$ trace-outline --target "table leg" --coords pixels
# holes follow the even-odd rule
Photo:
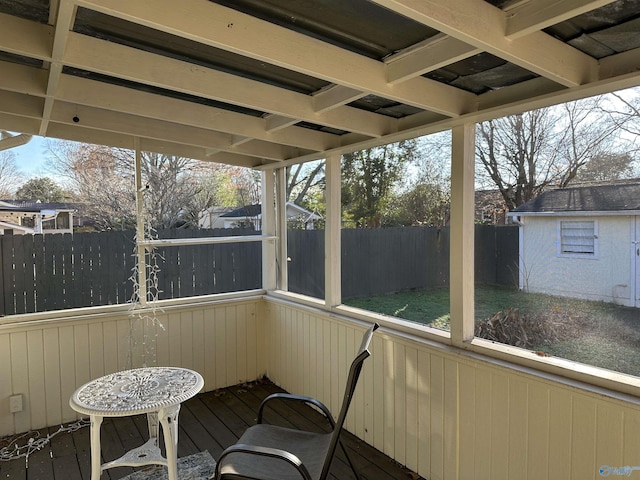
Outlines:
[[[149,439],[156,439],[156,445],[158,445],[157,441],[158,437],[158,430],[159,426],[158,417],[158,412],[148,412],[147,415],[147,419],[149,435]]]
[[[180,405],[176,405],[169,407],[163,408],[158,411],[158,419],[162,427],[165,444],[168,473],[168,480],[178,480],[177,467],[177,455],[178,433],[178,416],[180,408]]]
[[[101,416],[93,415],[90,418],[90,430],[91,452],[91,480],[100,480],[101,472],[101,454],[100,431],[103,418]]]

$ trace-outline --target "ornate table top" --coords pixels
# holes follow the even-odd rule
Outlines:
[[[194,396],[201,390],[204,384],[201,375],[194,371],[188,369],[172,367],[147,367],[113,373],[91,381],[79,388],[72,396],[70,400],[70,406],[79,413],[90,415],[115,416],[125,416],[157,411],[161,408],[177,405]]]

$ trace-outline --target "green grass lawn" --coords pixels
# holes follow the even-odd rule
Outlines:
[[[563,298],[539,294],[526,293],[512,289],[479,285],[475,291],[475,310],[476,322],[490,318],[498,312],[518,308],[521,315],[532,315],[553,316],[553,321],[566,322],[570,327],[571,334],[565,340],[550,344],[535,345],[533,349],[543,351],[552,355],[617,371],[640,376],[640,309],[625,307],[607,303]],[[449,290],[444,288],[407,292],[346,300],[348,305],[448,330],[449,326]]]

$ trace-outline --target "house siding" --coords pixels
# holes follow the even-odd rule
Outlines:
[[[384,327],[374,334],[371,359],[366,362],[346,424],[347,429],[427,479],[536,479],[587,480],[601,478],[597,470],[603,465],[617,467],[640,465],[640,406],[637,399],[600,388],[485,357]],[[358,348],[365,324],[336,314],[275,299],[250,300],[166,308],[160,317],[164,328],[147,331],[157,364],[188,367],[203,373],[206,391],[268,374],[273,381],[294,393],[316,396],[337,413],[341,402],[348,366]],[[68,398],[77,387],[92,378],[129,367],[132,326],[126,314],[79,315],[77,310],[67,316],[35,322],[0,324],[0,436],[58,424],[77,418],[68,405]],[[25,394],[25,411],[8,415],[8,397],[13,393]]]
[[[541,217],[529,216],[523,218],[520,267],[521,275],[521,288],[530,292],[543,293],[599,301],[614,302],[625,305],[634,305],[631,293],[631,266],[630,247],[632,236],[633,216],[603,216],[591,217],[583,216]],[[563,220],[596,220],[598,227],[598,252],[594,258],[573,258],[558,255],[558,221]]]
[[[618,467],[640,465],[640,406],[614,398],[551,375],[543,375],[465,354],[458,350],[387,329],[379,329],[374,336],[371,359],[366,363],[347,419],[345,428],[425,478],[432,480],[515,480],[586,480],[600,478],[600,466]],[[329,314],[277,302],[271,302],[266,310],[268,376],[288,391],[320,398],[334,413],[339,409],[347,368],[357,349],[364,326]]]
[[[262,324],[257,320],[260,301],[245,301],[228,304],[169,308],[159,314],[156,326],[129,319],[126,313],[78,316],[78,310],[69,310],[69,316],[36,322],[26,322],[0,325],[0,436],[28,431],[75,420],[78,415],[69,407],[69,398],[76,388],[93,379],[116,371],[148,365],[180,366],[198,371],[204,377],[206,391],[259,378],[264,372],[263,343],[259,341]],[[14,414],[9,414],[9,396],[22,393],[24,400],[24,411]],[[145,338],[146,347],[136,341],[132,338]]]

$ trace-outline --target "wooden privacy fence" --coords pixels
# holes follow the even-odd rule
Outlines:
[[[126,303],[130,301],[134,292],[134,284],[131,278],[135,264],[135,248],[134,231],[91,233],[0,236],[0,256],[2,272],[0,276],[0,315],[38,312],[72,308]],[[175,298],[260,288],[261,282],[261,242],[246,243],[163,247],[155,249],[154,258],[147,258],[148,263],[155,261],[158,267],[158,299]],[[158,238],[185,238],[230,235],[230,230],[216,229],[212,230],[168,230],[158,232]],[[232,230],[233,235],[258,234],[254,231]]]
[[[343,299],[383,294],[409,290],[449,286],[449,228],[421,227],[397,227],[399,228],[342,230],[342,243],[341,274]],[[475,283],[510,286],[518,286],[518,269],[519,239],[517,226],[475,225]],[[290,230],[288,234],[288,278],[290,291],[320,298],[324,298],[324,231],[302,230]]]
[[[130,301],[134,292],[133,272],[135,244],[133,231],[94,233],[0,236],[0,315],[38,312],[72,308],[126,303]],[[449,230],[424,227],[342,230],[342,277],[343,299],[449,285]],[[243,242],[239,243],[160,247],[148,261],[157,263],[158,299],[177,298],[260,288],[262,276],[261,242]],[[517,280],[518,227],[476,226],[476,282],[513,286]],[[288,268],[289,290],[320,298],[324,297],[324,230],[289,230],[288,235]],[[214,229],[210,230],[170,230],[158,232],[158,238],[184,238],[237,235],[257,235],[255,231]]]

